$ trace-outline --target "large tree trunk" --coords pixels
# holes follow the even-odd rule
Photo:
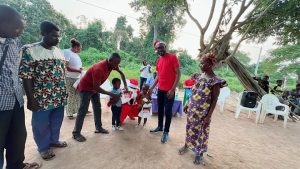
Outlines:
[[[153,25],[153,43],[157,40],[158,34],[158,27],[156,23]]]
[[[245,67],[234,57],[230,57],[227,62],[227,63],[232,70],[237,76],[240,81],[246,90],[254,91],[258,93],[259,97],[261,97],[266,93],[251,76]]]

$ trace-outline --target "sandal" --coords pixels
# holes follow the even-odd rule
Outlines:
[[[24,163],[25,167],[24,165],[23,169],[37,169],[41,168],[42,164],[42,163],[39,164],[35,162],[31,163]]]
[[[59,141],[59,142],[54,144],[50,144],[51,147],[62,148],[64,148],[68,146],[67,142],[63,141]]]
[[[73,139],[74,139],[79,142],[85,142],[86,140],[86,138],[80,134],[78,135],[73,135]]]
[[[195,159],[193,163],[196,165],[200,165],[203,160],[203,154],[201,153],[200,155],[196,155],[195,158]]]
[[[187,146],[183,146],[183,147],[179,149],[178,153],[180,154],[178,155],[182,155],[188,152],[188,150],[189,150]]]
[[[46,161],[52,160],[55,156],[55,154],[49,150],[45,152],[41,152],[40,154],[42,158]]]
[[[66,116],[71,120],[75,118],[72,116]]]

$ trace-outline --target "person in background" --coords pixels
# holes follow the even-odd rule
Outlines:
[[[151,74],[151,67],[145,59],[142,64],[143,64],[140,69],[141,74],[140,75],[140,90],[142,90],[143,84],[147,81],[147,77],[148,79],[150,72]]]
[[[65,78],[65,70],[66,62],[62,50],[55,46],[59,43],[60,33],[59,28],[51,22],[45,21],[40,24],[41,34],[43,38],[41,42],[24,46],[22,53],[22,59],[20,67],[20,76],[23,80],[24,89],[25,89],[27,97],[27,108],[32,111],[32,127],[34,139],[37,145],[39,153],[44,160],[49,160],[54,159],[55,155],[51,148],[52,147],[62,148],[67,147],[67,143],[64,141],[59,141],[60,131],[64,116],[64,107],[67,103],[67,96]]]
[[[108,107],[111,106],[112,116],[112,129],[113,131],[118,130],[122,131],[124,130],[120,125],[120,119],[122,108],[122,103],[121,99],[113,101],[112,98],[111,99],[108,103]],[[120,90],[121,80],[118,78],[114,78],[112,81],[113,88],[111,92],[118,95],[122,93],[121,88]]]
[[[91,100],[92,102],[94,115],[95,127],[95,133],[109,134],[108,130],[107,130],[102,127],[101,116],[101,106],[99,93],[108,95],[112,97],[112,103],[121,98],[121,94],[115,94],[111,92],[104,90],[101,86],[108,78],[112,70],[117,71],[120,75],[124,84],[126,91],[127,89],[127,85],[124,73],[119,69],[119,65],[121,61],[121,56],[117,53],[112,53],[110,57],[91,66],[84,75],[79,82],[77,90],[79,91],[80,99],[80,104],[76,120],[75,126],[72,133],[74,139],[79,142],[83,142],[87,140],[81,133],[82,128],[85,116],[88,110],[89,104]]]
[[[186,102],[189,98],[191,94],[191,89],[196,82],[197,77],[198,75],[198,73],[193,73],[192,75],[191,73],[190,79],[185,80],[183,85],[184,91],[184,95],[183,106],[185,106]]]
[[[71,48],[69,49],[65,49],[64,51],[64,55],[66,59],[67,63],[66,81],[68,96],[68,102],[66,114],[69,119],[73,119],[73,115],[76,114],[79,108],[79,104],[80,100],[79,94],[73,86],[73,85],[80,77],[83,69],[81,60],[79,55],[78,54],[81,50],[81,46],[80,42],[73,38],[70,40],[71,44]]]
[[[24,163],[25,157],[24,151],[25,149],[25,144],[27,135],[25,123],[25,117],[22,85],[18,75],[19,69],[19,65],[21,60],[20,53],[20,44],[17,38],[23,33],[25,24],[24,19],[15,9],[5,5],[0,5],[0,168],[2,169],[4,164],[4,149],[6,149],[6,169],[33,169],[40,168],[40,164],[34,163]]]
[[[278,80],[276,81],[277,85],[271,90],[271,93],[277,96],[281,96],[283,94],[282,83],[283,85],[283,80]]]
[[[157,71],[153,72],[153,76],[151,76],[147,79],[146,83],[150,88],[152,86],[155,81],[155,80],[157,76],[157,72],[155,72]],[[153,95],[154,93],[156,96],[157,92],[157,84],[153,91]]]
[[[263,88],[266,93],[269,93],[269,76],[265,75],[261,81],[258,82],[260,82],[259,85]]]
[[[294,108],[292,108],[292,112],[293,112],[299,116],[300,114],[300,83],[299,83],[295,86],[297,87],[289,92],[289,93],[291,97],[290,99],[291,101],[295,106],[291,106]]]
[[[185,153],[190,149],[195,153],[195,157],[194,164],[199,165],[203,157],[203,153],[207,152],[207,145],[208,141],[211,118],[215,108],[221,88],[227,83],[218,77],[213,71],[213,68],[217,60],[214,53],[210,53],[203,56],[201,62],[201,66],[202,73],[193,87],[191,96],[184,108],[184,112],[187,114],[186,135],[185,139],[185,143],[183,147],[179,149],[179,154],[181,155]]]
[[[164,131],[161,139],[161,143],[166,143],[168,139],[169,135],[169,131],[171,123],[172,117],[172,107],[174,102],[175,96],[175,91],[181,75],[179,62],[177,56],[173,54],[166,51],[166,43],[159,41],[154,42],[154,47],[159,57],[157,61],[156,68],[158,75],[155,81],[151,87],[149,91],[149,97],[151,96],[157,84],[158,84],[158,91],[157,95],[158,107],[158,126],[154,129],[150,130],[151,133],[155,133]],[[164,116],[166,116],[165,125],[163,125],[164,120]]]

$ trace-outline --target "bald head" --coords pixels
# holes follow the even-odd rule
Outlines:
[[[5,38],[14,38],[19,36],[23,33],[24,27],[24,21],[22,16],[13,8],[6,5],[0,5],[0,37]]]

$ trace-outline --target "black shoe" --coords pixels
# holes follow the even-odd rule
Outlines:
[[[96,133],[109,134],[108,130],[107,130],[103,128],[98,128],[100,129],[96,129],[95,132]]]
[[[86,139],[83,135],[79,134],[73,134],[73,139],[74,139],[79,142],[85,142],[86,140]]]
[[[156,128],[149,131],[152,133],[156,133],[164,131],[159,127]]]
[[[168,137],[169,137],[167,132],[164,132],[161,139],[161,143],[166,143],[168,141]]]

